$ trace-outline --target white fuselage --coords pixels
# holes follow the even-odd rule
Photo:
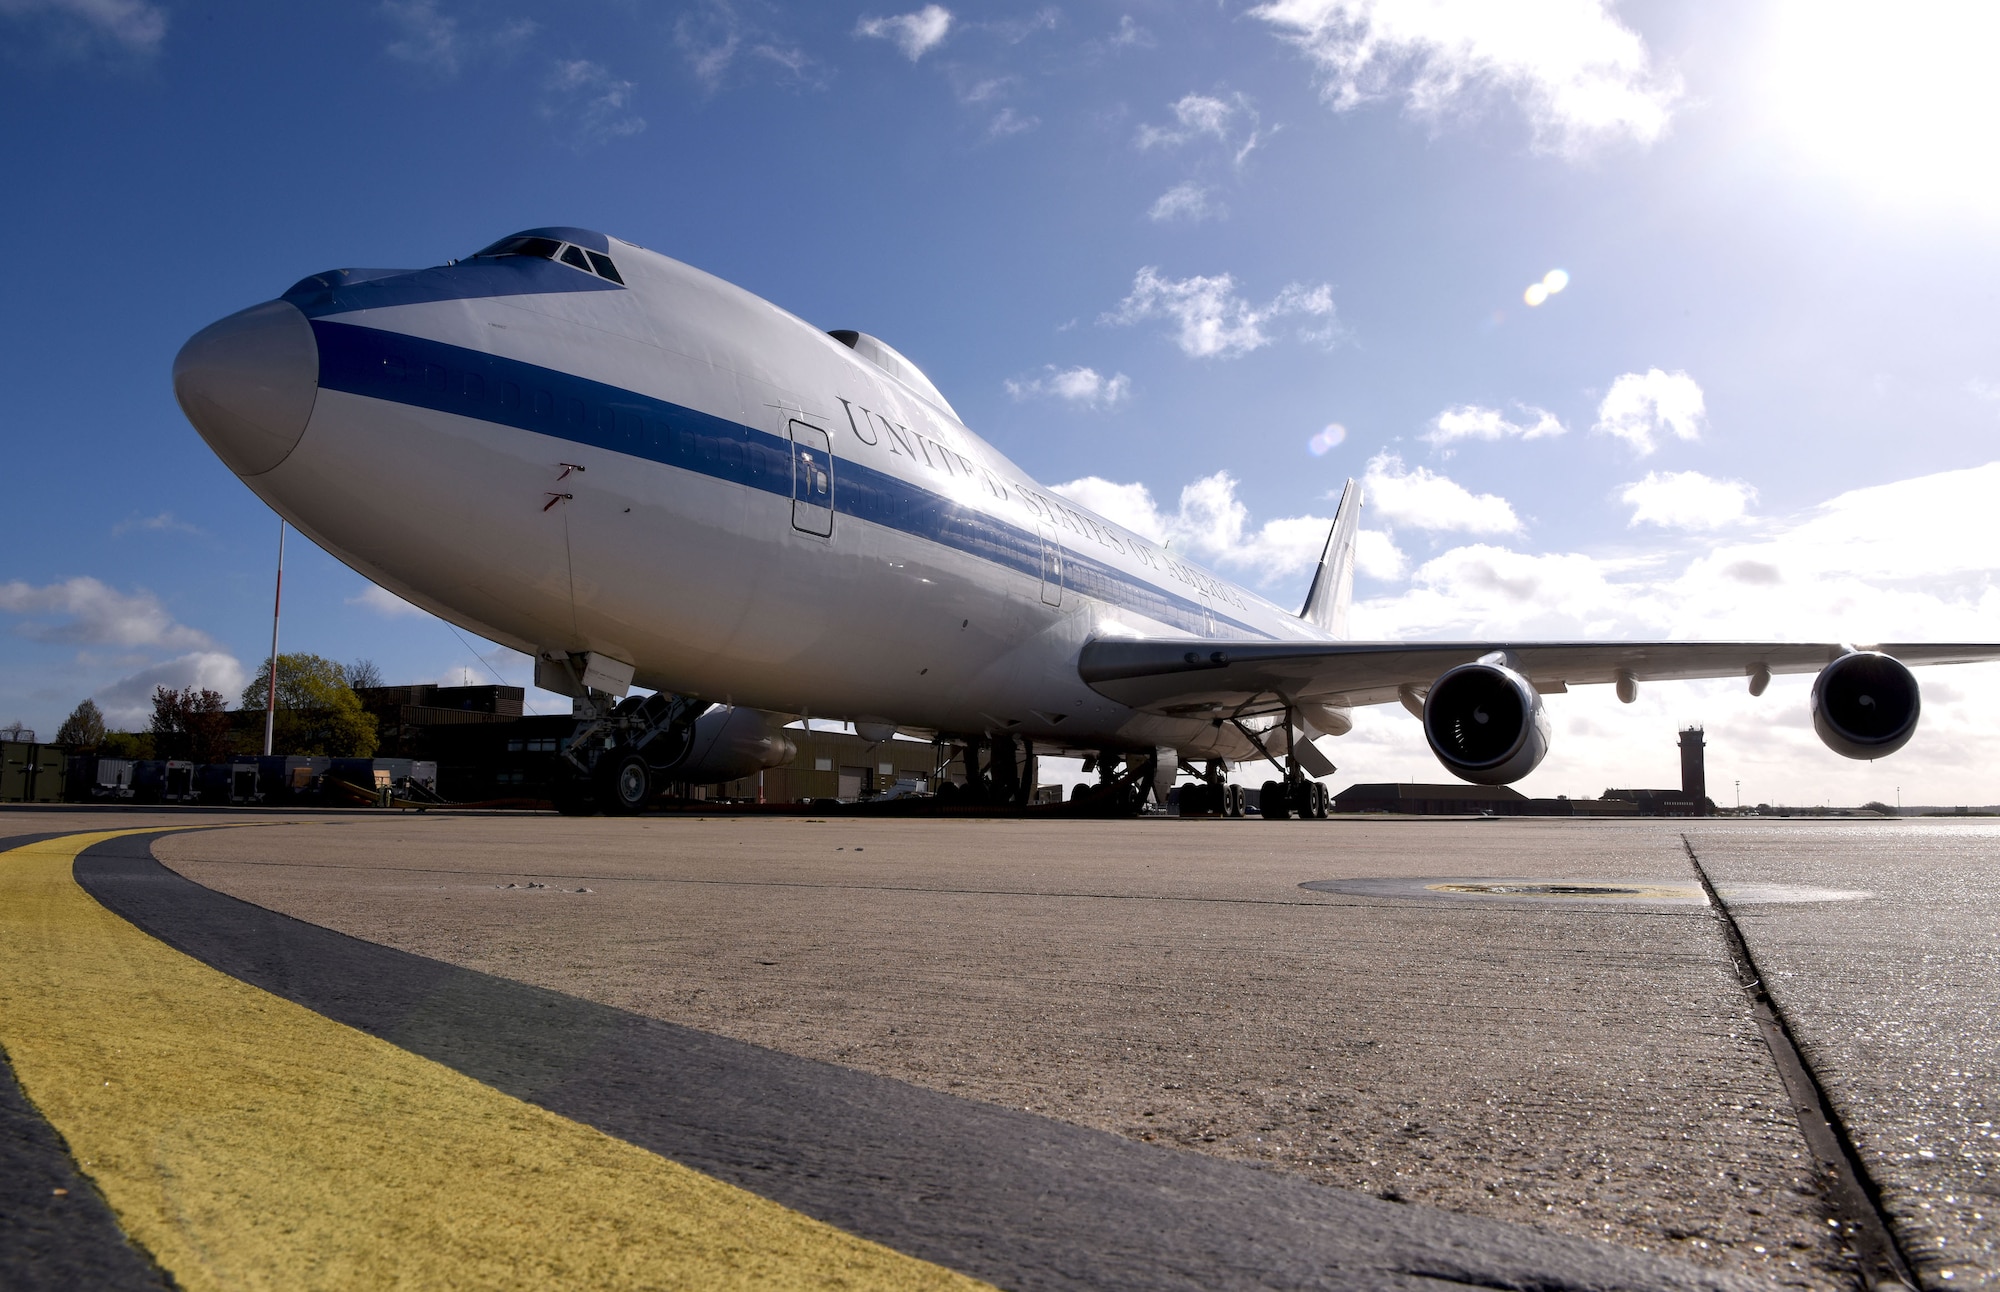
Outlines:
[[[303,437],[275,468],[245,477],[255,492],[327,550],[381,586],[463,627],[528,653],[593,652],[633,664],[638,685],[761,709],[962,734],[1001,733],[1074,749],[1172,746],[1189,755],[1249,757],[1250,745],[1228,724],[1143,715],[1093,692],[1077,676],[1078,651],[1089,638],[1118,635],[1319,640],[1325,635],[1283,609],[1042,488],[935,401],[826,334],[752,294],[665,257],[613,240],[622,289],[552,262],[481,261],[288,297],[310,317],[319,353],[319,387]]]

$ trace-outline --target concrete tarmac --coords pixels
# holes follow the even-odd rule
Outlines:
[[[1844,1288],[1853,1279],[1796,1122],[1709,912],[1689,905],[1374,897],[1300,888],[1319,880],[1485,875],[1570,880],[1690,877],[1682,824],[1726,896],[1731,882],[1871,889],[1861,901],[1744,905],[1738,922],[1881,1187],[1898,1234],[1932,1287],[1992,1281],[1991,1103],[1994,833],[1949,822],[1777,823],[1401,820],[1048,822],[649,818],[627,821],[431,815],[309,817],[279,828],[169,836],[154,853],[196,882],[356,937],[758,1045],[1200,1154],[1254,1160],[1309,1180],[1682,1258],[1790,1286]],[[114,825],[103,814],[7,813],[7,834]]]
[[[1738,924],[1808,1063],[1816,1070],[1881,1193],[1883,1207],[1923,1283],[1940,1287],[2000,1285],[2000,970],[2000,822],[1970,820],[1834,823],[1808,828],[1697,828],[1688,834],[1716,882],[1834,883],[1873,890],[1867,902],[1748,907],[1737,910]]]

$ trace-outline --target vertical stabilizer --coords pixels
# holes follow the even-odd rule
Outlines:
[[[1298,617],[1338,638],[1345,638],[1352,595],[1362,494],[1358,485],[1351,477],[1346,483],[1312,584]]]

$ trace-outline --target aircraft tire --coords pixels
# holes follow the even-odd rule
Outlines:
[[[607,813],[614,815],[633,815],[643,810],[653,798],[654,778],[645,760],[639,753],[629,753],[622,756],[607,759],[599,796]]]
[[[1223,814],[1226,818],[1239,819],[1245,817],[1245,793],[1243,787],[1233,783],[1226,786]]]
[[[1265,781],[1261,787],[1260,804],[1260,812],[1265,820],[1279,820],[1288,819],[1291,815],[1291,808],[1289,788],[1283,781]]]

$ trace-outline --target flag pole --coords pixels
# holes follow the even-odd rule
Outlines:
[[[286,522],[281,515],[276,582],[274,592],[273,625],[268,670],[267,706],[263,745],[263,753],[267,756],[273,755],[275,721],[279,620],[281,602]]]

